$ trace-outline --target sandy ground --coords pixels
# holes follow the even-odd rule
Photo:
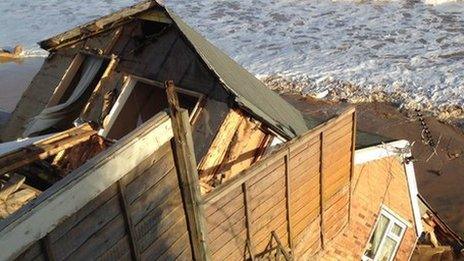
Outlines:
[[[419,191],[449,224],[455,231],[464,236],[464,197],[462,193],[462,187],[464,183],[464,136],[461,130],[453,126],[439,122],[436,118],[425,117],[424,120],[430,131],[432,139],[436,145],[436,155],[432,147],[424,143],[421,137],[422,127],[416,112],[401,113],[393,105],[385,103],[363,103],[356,105],[358,120],[357,124],[358,130],[374,133],[392,139],[405,139],[413,143],[413,152],[416,175]],[[298,95],[287,95],[283,97],[305,114],[321,119],[327,119],[337,114],[340,110],[349,105],[346,103],[339,103],[327,102],[310,98],[304,98]]]
[[[378,134],[393,139],[406,139],[414,143],[413,153],[416,160],[415,165],[417,180],[420,192],[431,204],[449,223],[459,234],[464,235],[464,197],[461,192],[464,176],[464,135],[460,130],[450,125],[444,124],[433,118],[424,118],[434,140],[438,144],[437,154],[428,159],[433,152],[432,148],[421,141],[421,125],[415,112],[407,114],[399,112],[393,105],[382,103],[365,103],[356,105],[358,114],[358,129]],[[13,111],[23,92],[39,69],[43,61],[42,57],[13,62],[0,63],[0,126],[7,118],[9,113]],[[334,116],[349,104],[322,101],[291,94],[284,94],[283,97],[305,114],[324,120]]]

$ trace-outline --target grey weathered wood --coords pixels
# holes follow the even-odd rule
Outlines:
[[[118,184],[119,197],[122,210],[126,225],[126,229],[128,233],[128,238],[130,243],[131,253],[134,260],[141,260],[140,255],[140,250],[138,246],[137,247],[137,243],[135,235],[135,230],[130,214],[129,215],[130,210],[128,202],[125,193],[125,189],[126,185],[124,183],[124,178],[123,178],[117,182]]]
[[[195,260],[211,260],[210,255],[206,241],[206,223],[203,206],[201,203],[201,195],[192,138],[191,133],[191,128],[187,109],[180,108],[178,98],[175,91],[175,87],[172,81],[166,81],[166,91],[170,108],[175,146],[175,150],[177,170],[182,192],[182,196],[186,212],[187,222],[189,229],[189,234],[193,252],[193,256]]]
[[[43,251],[48,261],[55,261],[56,259],[53,253],[49,236],[48,235],[46,236],[40,240]]]

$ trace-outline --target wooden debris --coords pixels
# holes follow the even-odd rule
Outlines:
[[[16,211],[28,202],[33,199],[39,194],[38,190],[32,188],[24,184],[25,177],[17,174],[10,175],[4,175],[0,180],[0,219],[4,219]]]
[[[89,140],[81,143],[75,146],[68,149],[62,151],[56,155],[52,163],[52,165],[58,168],[62,177],[66,176],[68,174],[75,169],[82,165],[88,160],[92,158],[102,151],[106,150],[110,145],[110,143],[101,137],[97,135],[93,135]]]
[[[265,148],[268,146],[271,135],[267,134],[260,128],[260,124],[252,121],[245,116],[242,112],[235,110],[231,110],[221,126],[208,152],[203,158],[198,167],[202,187],[202,192],[206,193],[219,184],[246,169],[250,166],[265,152]]]
[[[17,174],[13,174],[9,179],[8,181],[3,184],[0,185],[0,200],[1,200],[5,201],[8,197],[11,194],[18,190],[20,186],[24,183],[25,179],[25,177]]]
[[[243,121],[244,117],[240,112],[232,109],[226,117],[219,130],[207,154],[203,158],[199,164],[198,168],[200,180],[208,184],[213,180],[225,157],[229,147],[238,128]]]
[[[97,132],[88,124],[83,124],[83,125],[70,129],[23,148],[20,148],[5,155],[0,158],[0,175],[7,173],[33,162],[37,160],[42,160],[74,146],[90,139]]]

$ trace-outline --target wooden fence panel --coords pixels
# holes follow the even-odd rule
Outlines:
[[[275,242],[271,245],[271,231],[276,233],[284,247],[292,248],[293,257],[298,258],[316,253],[348,223],[350,199],[350,187],[354,141],[354,110],[350,109],[338,118],[332,120],[283,146],[255,164],[251,168],[236,176],[205,196],[204,201],[208,225],[208,241],[214,260],[222,260],[226,258],[243,259],[248,256],[250,251],[257,255],[266,253],[271,247],[275,247]],[[235,249],[231,250],[230,245],[233,240]],[[223,235],[225,231],[229,231],[227,238]],[[247,197],[242,193],[245,187]],[[246,247],[247,239],[250,246]],[[221,227],[220,234],[217,227]]]
[[[177,259],[186,260],[191,260],[192,256],[183,199],[181,194],[172,145],[168,138],[162,143],[158,144],[155,150],[134,164],[113,183],[109,183],[107,188],[70,216],[66,217],[43,238],[37,241],[25,250],[17,259],[21,260],[148,260],[154,260],[158,259],[169,260]],[[147,124],[145,128],[139,131],[145,135],[149,137],[157,137],[159,130]],[[115,155],[110,162],[127,160],[127,156],[123,158],[118,158],[118,149],[114,149]],[[102,161],[107,162],[105,157],[95,159],[95,165],[103,168]],[[161,126],[165,129],[168,118],[164,117]],[[132,152],[136,154],[140,153],[140,143],[135,143],[138,150]],[[129,150],[134,148],[121,145],[122,150]],[[165,130],[164,135],[170,135]]]

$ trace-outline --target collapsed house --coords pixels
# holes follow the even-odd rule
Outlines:
[[[280,256],[286,259],[336,258],[341,259],[388,260],[409,258],[423,230],[412,163],[407,141],[401,141],[362,148],[356,146],[356,115],[352,108],[325,122],[307,118],[187,25],[173,13],[154,1],[146,1],[53,37],[39,44],[51,54],[26,91],[1,135],[4,142],[0,147],[0,166],[1,184],[0,259],[49,259],[54,260],[79,259],[192,260],[256,259]],[[27,139],[11,142],[20,136]]]

